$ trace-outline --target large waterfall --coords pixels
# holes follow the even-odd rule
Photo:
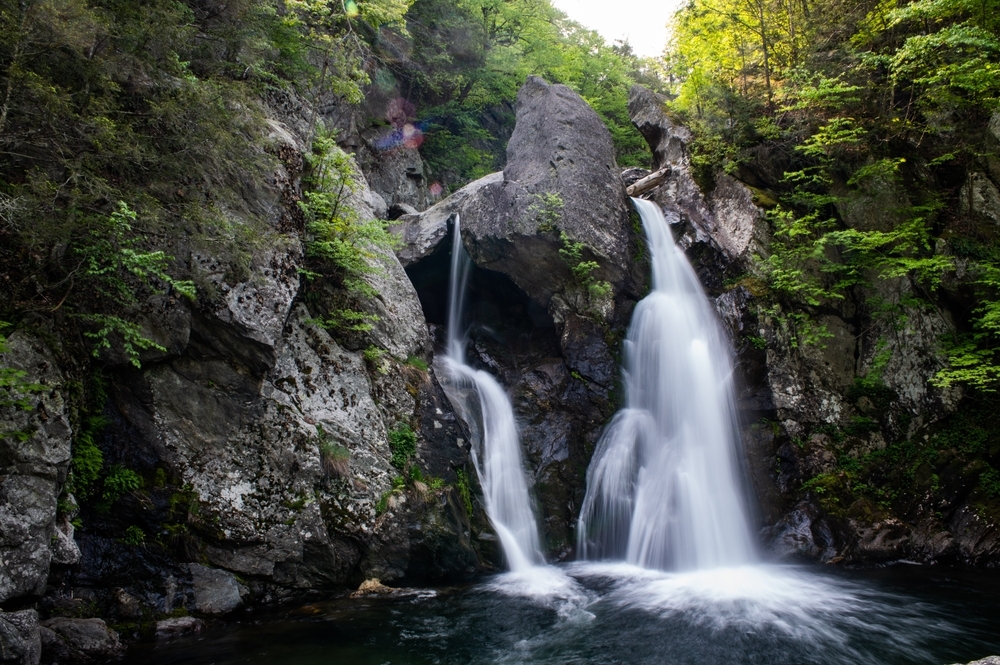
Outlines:
[[[462,244],[459,218],[456,214],[454,221],[449,298],[447,347],[441,370],[442,383],[452,404],[472,431],[472,458],[482,487],[487,513],[499,538],[510,569],[516,573],[544,563],[537,526],[524,473],[516,424],[511,403],[504,390],[491,375],[484,371],[474,369],[465,363],[466,331],[464,325],[464,304],[471,261]]]
[[[693,270],[682,251],[675,245],[669,228],[657,204],[633,198],[644,225],[651,254],[653,291],[636,306],[625,344],[626,407],[617,413],[600,440],[587,473],[587,491],[579,522],[579,550],[583,559],[620,559],[649,569],[684,570],[743,564],[756,560],[740,485],[736,448],[738,432],[733,395],[730,347]]]

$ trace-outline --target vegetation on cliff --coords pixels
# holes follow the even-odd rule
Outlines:
[[[943,312],[955,331],[938,339],[938,349],[947,362],[931,380],[935,387],[963,386],[965,398],[957,412],[932,428],[908,431],[913,413],[899,413],[892,426],[885,420],[893,397],[880,378],[880,350],[846,399],[859,414],[851,425],[812,431],[842,453],[833,470],[808,481],[803,489],[821,497],[830,515],[881,520],[890,507],[903,518],[951,519],[948,512],[967,500],[990,515],[999,514],[995,481],[1000,465],[993,431],[1000,380],[1000,267],[997,184],[1000,180],[1000,43],[997,4],[994,0],[869,0],[853,4],[830,0],[693,0],[676,14],[666,59],[677,84],[671,107],[695,132],[693,164],[706,185],[720,169],[756,187],[758,202],[767,208],[773,238],[769,255],[759,266],[769,285],[770,314],[783,318],[799,343],[824,344],[823,316],[832,313],[872,326],[902,329],[914,311]],[[885,436],[884,449],[868,450],[860,443],[879,430]],[[886,298],[878,285],[901,284],[902,298]],[[810,446],[808,436],[797,441],[804,450]]]

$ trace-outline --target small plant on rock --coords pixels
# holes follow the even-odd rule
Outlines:
[[[317,424],[316,429],[320,440],[318,445],[321,463],[324,472],[327,477],[345,477],[349,476],[350,452],[347,448],[332,440],[321,425]]]
[[[403,423],[394,430],[390,432],[388,436],[390,448],[392,453],[391,462],[398,469],[404,469],[407,463],[416,451],[416,446],[417,438],[416,434],[408,424]]]

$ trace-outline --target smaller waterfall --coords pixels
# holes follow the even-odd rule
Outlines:
[[[471,368],[465,362],[466,332],[463,327],[464,302],[471,261],[462,244],[459,219],[456,214],[454,222],[449,298],[447,350],[441,368],[442,385],[456,410],[472,431],[472,458],[483,490],[486,511],[499,538],[510,569],[515,572],[521,572],[544,563],[538,531],[524,474],[516,424],[511,404],[504,390],[489,373]]]
[[[737,431],[733,394],[731,358],[727,342],[693,270],[682,251],[676,247],[669,228],[657,204],[633,198],[644,224],[651,255],[654,290],[636,306],[624,347],[627,406],[614,417],[599,442],[587,474],[587,490],[579,522],[579,550],[583,559],[622,559],[638,566],[668,570],[684,570],[750,563],[756,559],[740,488],[736,451]]]

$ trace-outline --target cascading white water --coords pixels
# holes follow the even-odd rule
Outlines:
[[[579,521],[579,551],[583,559],[622,559],[634,565],[665,570],[685,570],[744,564],[757,560],[740,487],[736,448],[738,432],[732,387],[732,363],[728,342],[684,253],[674,244],[671,232],[657,204],[632,198],[642,219],[650,248],[654,290],[637,305],[626,339],[624,377],[627,407],[618,412],[600,439],[587,474],[587,491]]]
[[[472,458],[483,490],[486,511],[499,538],[510,569],[515,572],[521,572],[544,563],[538,531],[524,474],[516,424],[510,400],[503,389],[489,373],[471,368],[465,362],[466,333],[463,327],[463,307],[471,261],[462,244],[459,220],[457,214],[454,223],[449,299],[447,353],[440,365],[442,385],[459,416],[469,425],[473,436]]]

